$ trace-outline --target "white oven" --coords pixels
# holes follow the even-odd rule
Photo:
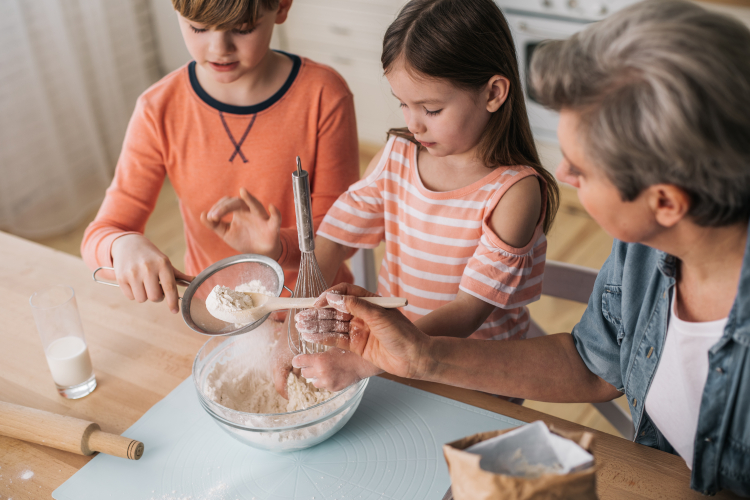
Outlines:
[[[543,40],[554,39],[565,39],[584,28],[586,24],[581,22],[562,21],[507,12],[506,16],[512,31],[517,52],[520,75],[525,94],[527,110],[531,127],[536,139],[555,142],[558,119],[558,113],[545,108],[532,98],[529,92],[528,83],[529,66],[533,52]]]
[[[509,23],[516,48],[520,72],[530,123],[535,137],[538,141],[557,142],[556,132],[558,120],[557,113],[544,108],[532,98],[528,91],[527,78],[530,61],[534,50],[542,41],[552,39],[565,39],[584,28],[590,23],[601,19],[611,13],[637,1],[638,0],[496,0]]]

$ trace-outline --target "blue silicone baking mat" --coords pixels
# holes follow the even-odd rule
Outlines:
[[[145,453],[138,462],[100,454],[52,493],[53,498],[60,500],[263,500],[312,499],[316,500],[441,499],[450,483],[448,472],[442,453],[443,444],[474,433],[517,426],[523,422],[377,377],[372,377],[356,414],[341,431],[325,442],[307,450],[284,454],[277,454],[253,449],[232,439],[213,422],[200,405],[191,378],[185,381],[146,413],[124,435],[145,443]]]

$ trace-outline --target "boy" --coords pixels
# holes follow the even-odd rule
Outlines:
[[[284,23],[293,0],[172,0],[186,45],[194,60],[160,80],[140,96],[130,122],[114,178],[95,220],[87,228],[80,251],[89,267],[113,266],[118,284],[129,299],[141,302],[166,300],[172,313],[179,312],[175,278],[191,278],[173,267],[168,258],[141,234],[156,202],[164,177],[168,175],[180,200],[187,247],[184,270],[192,276],[214,262],[238,253],[231,243],[238,228],[222,218],[231,208],[234,219],[260,212],[262,222],[251,227],[252,252],[272,257],[291,270],[284,273],[287,286],[294,288],[299,258],[291,180],[296,156],[300,156],[311,179],[313,219],[316,228],[331,205],[358,177],[358,148],[352,95],[343,79],[331,69],[295,55],[272,51],[269,47],[274,25]],[[342,265],[335,281],[352,281],[348,270]],[[240,189],[240,198],[227,198]]]

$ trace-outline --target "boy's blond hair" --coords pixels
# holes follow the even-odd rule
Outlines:
[[[174,9],[186,19],[220,30],[226,30],[245,25],[254,26],[263,12],[277,9],[280,0],[172,0]]]

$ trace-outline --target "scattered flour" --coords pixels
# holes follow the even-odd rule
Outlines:
[[[34,476],[34,472],[30,470],[25,470],[20,474],[20,478],[24,480],[27,480],[33,477]]]

